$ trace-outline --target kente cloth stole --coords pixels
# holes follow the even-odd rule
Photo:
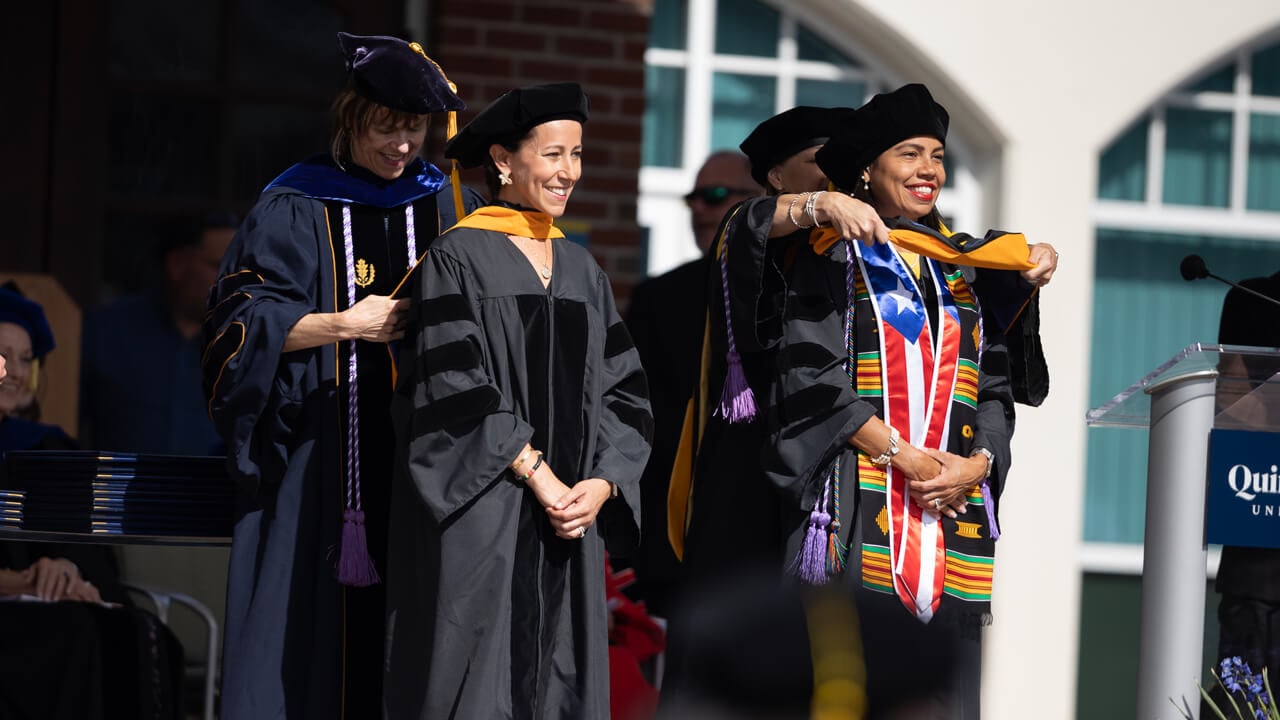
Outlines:
[[[853,274],[847,322],[850,372],[860,398],[877,406],[879,416],[915,446],[937,448],[966,457],[971,448],[976,420],[978,373],[983,336],[979,308],[960,271],[945,275],[936,261],[922,257],[940,305],[939,330],[935,341],[919,283],[890,245],[879,244],[868,248],[849,242]],[[969,495],[970,510],[954,520],[920,508],[911,499],[907,480],[899,470],[873,466],[867,453],[856,453],[862,530],[861,567],[863,586],[896,595],[912,614],[926,623],[934,616],[946,596],[971,603],[968,612],[988,613],[994,547],[980,489],[974,488]]]

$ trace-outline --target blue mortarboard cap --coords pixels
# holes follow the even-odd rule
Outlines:
[[[572,119],[584,124],[588,117],[588,99],[578,83],[567,82],[541,85],[514,89],[505,93],[478,113],[475,118],[446,144],[444,154],[446,158],[456,159],[462,167],[471,168],[482,164],[491,145],[506,142],[521,137],[535,126],[558,119]]]
[[[7,322],[19,325],[26,329],[31,338],[33,356],[38,359],[42,358],[54,348],[54,340],[51,328],[41,306],[37,303],[8,288],[0,287],[0,322]]]
[[[424,114],[465,109],[465,104],[450,87],[450,83],[437,63],[429,58],[420,45],[389,36],[359,36],[340,32],[337,36],[357,93],[366,98],[394,110],[418,114]]]
[[[912,137],[931,136],[945,142],[950,117],[945,109],[933,99],[927,88],[921,84],[907,84],[891,92],[878,94],[853,113],[840,132],[831,138],[815,156],[818,166],[837,187],[848,190],[860,185],[863,170],[882,153],[902,141]]]

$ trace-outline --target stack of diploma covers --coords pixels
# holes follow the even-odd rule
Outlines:
[[[222,457],[200,457],[102,453],[94,451],[10,451],[0,471],[0,529],[84,534],[192,538],[230,537],[235,507],[235,490]]]

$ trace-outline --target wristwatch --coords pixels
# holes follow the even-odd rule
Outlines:
[[[987,461],[986,472],[983,479],[989,478],[995,463],[995,457],[993,453],[984,447],[977,447],[972,450],[970,457],[979,454],[983,455]]]

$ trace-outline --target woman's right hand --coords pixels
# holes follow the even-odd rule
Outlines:
[[[543,463],[531,478],[525,480],[525,484],[534,492],[535,497],[544,508],[550,508],[571,489],[559,479],[547,464]]]
[[[384,342],[401,339],[404,334],[405,325],[410,304],[409,299],[394,299],[387,296],[369,295],[359,301],[351,307],[341,312],[342,321],[350,338],[375,342]]]
[[[815,216],[821,225],[831,227],[839,233],[842,238],[857,239],[867,246],[877,243],[886,243],[890,240],[888,228],[872,206],[849,195],[839,192],[825,192],[817,198],[815,205]]]

